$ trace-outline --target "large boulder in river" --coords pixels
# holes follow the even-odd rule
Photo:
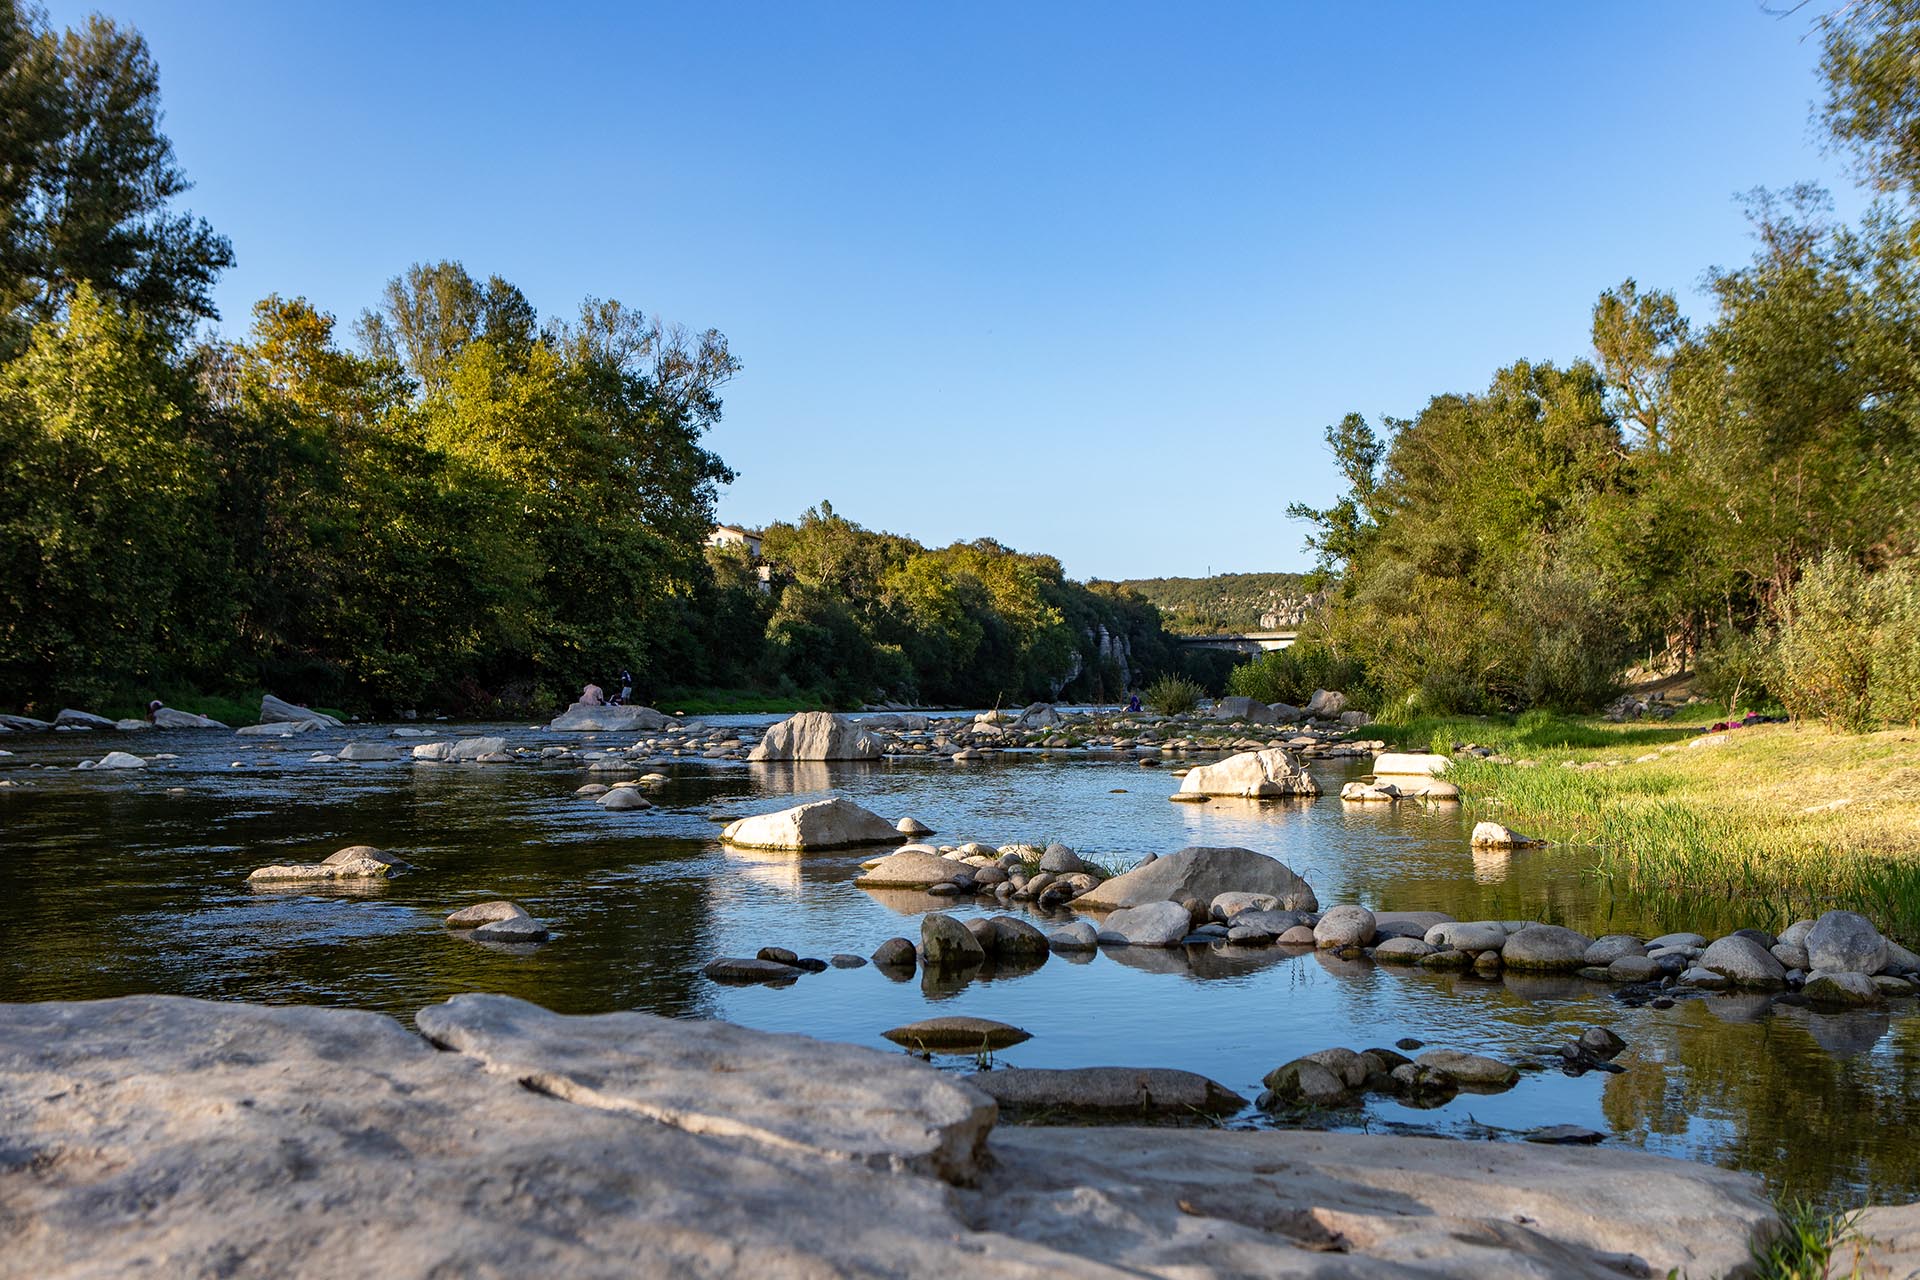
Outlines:
[[[654,708],[638,705],[612,705],[575,702],[548,724],[548,729],[554,731],[584,731],[633,732],[660,730],[668,724],[669,717]]]
[[[1229,696],[1215,700],[1211,712],[1213,719],[1234,720],[1260,724],[1274,724],[1279,722],[1280,718],[1270,705],[1245,696]]]
[[[341,728],[343,723],[333,716],[289,703],[270,694],[265,694],[262,699],[259,719],[261,724],[296,723],[311,723],[322,727]]]
[[[1106,881],[1075,900],[1075,908],[1113,910],[1162,901],[1182,902],[1191,897],[1209,903],[1223,893],[1238,892],[1271,896],[1281,910],[1315,911],[1319,905],[1311,887],[1282,862],[1246,848],[1193,846],[1162,857]]]
[[[1038,728],[1055,727],[1062,723],[1064,718],[1051,704],[1041,703],[1034,703],[1028,705],[1013,722],[1015,727],[1024,728]]]
[[[847,717],[826,712],[802,712],[771,726],[747,757],[755,762],[797,760],[806,761],[878,759],[884,752],[884,742]]]
[[[1179,794],[1261,799],[1318,795],[1319,787],[1304,766],[1281,747],[1240,753],[1213,764],[1194,766],[1182,781]]]
[[[721,840],[736,847],[801,851],[893,842],[899,838],[891,822],[842,797],[833,797],[772,813],[741,818],[724,827]]]
[[[110,730],[116,727],[116,721],[88,712],[70,708],[59,711],[54,724],[58,728],[101,730]]]

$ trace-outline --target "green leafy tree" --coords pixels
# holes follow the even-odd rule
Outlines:
[[[12,0],[0,0],[0,294],[6,318],[0,355],[20,351],[34,325],[58,318],[84,285],[100,298],[131,307],[148,323],[177,334],[199,319],[213,317],[212,286],[220,271],[232,262],[231,247],[206,224],[173,206],[190,187],[160,126],[158,70],[141,35],[95,15],[77,29],[55,32],[40,12]]]

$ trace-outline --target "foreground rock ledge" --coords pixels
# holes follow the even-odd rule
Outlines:
[[[476,1052],[440,1051],[390,1018],[365,1012],[134,997],[100,1002],[0,1006],[0,1274],[43,1277],[248,1275],[891,1276],[1047,1277],[1136,1275],[1590,1277],[1739,1274],[1751,1236],[1775,1221],[1752,1177],[1631,1152],[1345,1134],[1108,1128],[1002,1129],[991,1132],[972,1187],[834,1154],[869,1113],[907,1134],[941,1127],[939,1109],[915,1117],[912,1101],[970,1087],[903,1058],[731,1028],[626,1015],[567,1019],[503,997],[463,997],[421,1013],[420,1023]],[[689,1072],[711,1051],[738,1052],[739,1073],[692,1097]],[[793,1105],[822,1088],[838,1091],[830,1105]],[[886,1086],[868,1094],[869,1068]]]

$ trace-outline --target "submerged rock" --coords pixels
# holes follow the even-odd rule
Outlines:
[[[271,865],[255,869],[248,877],[250,882],[360,880],[386,879],[412,869],[412,865],[397,856],[370,846],[358,845],[341,849],[319,863]]]
[[[1012,1025],[988,1019],[966,1016],[947,1016],[922,1020],[883,1032],[885,1038],[906,1047],[923,1051],[972,1052],[995,1050],[1023,1042],[1031,1038],[1030,1033]]]
[[[457,929],[471,929],[486,924],[508,919],[528,916],[527,912],[516,904],[505,900],[494,900],[476,904],[456,910],[448,915],[445,922],[448,926]]]
[[[966,1082],[994,1099],[1002,1108],[1102,1114],[1112,1119],[1164,1115],[1198,1115],[1231,1113],[1245,1107],[1247,1099],[1205,1076],[1181,1070],[1153,1068],[1087,1067],[1064,1069],[1006,1068],[967,1075]]]

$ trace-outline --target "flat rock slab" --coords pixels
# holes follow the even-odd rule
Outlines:
[[[963,870],[969,869],[963,864],[920,849],[909,848],[898,851],[879,860],[854,880],[855,887],[874,889],[922,889],[951,880]]]
[[[1909,1280],[1920,1273],[1920,1203],[1895,1206],[1877,1206],[1864,1209],[1853,1219],[1853,1229],[1834,1252],[1831,1275],[1857,1275],[1864,1280]]]
[[[946,1016],[923,1020],[883,1032],[885,1038],[909,1048],[930,1051],[971,1052],[1004,1048],[1031,1039],[1030,1033],[1012,1025],[988,1019],[966,1016]]]
[[[730,1136],[692,1132],[667,1121],[548,1096],[485,1069],[477,1058],[440,1051],[387,1016],[355,1011],[136,997],[98,1002],[0,1005],[0,1273],[43,1280],[231,1275],[285,1278],[564,1276],[570,1278],[960,1275],[1043,1280],[1084,1266],[1075,1257],[970,1229],[955,1216],[947,1183]],[[940,1074],[912,1061],[855,1049],[900,1071],[899,1092],[940,1087]],[[780,1104],[775,1077],[759,1075],[771,1093],[737,1094],[755,1124]],[[729,1027],[749,1061],[766,1053],[765,1037]],[[702,1024],[672,1022],[671,1041]],[[842,1089],[836,1103],[858,1105],[861,1093]],[[825,1058],[808,1078],[838,1074]],[[729,1087],[725,1077],[701,1081],[708,1092]]]
[[[743,1138],[768,1147],[798,1150],[874,1168],[964,1181],[973,1178],[997,1110],[987,1096],[900,1056],[802,1037],[753,1031],[724,1022],[676,1019],[634,1012],[587,1016],[561,1016],[515,998],[493,995],[462,995],[417,1013],[415,1023],[432,1041],[477,1059],[491,1071],[576,1104],[648,1117],[688,1132]]]
[[[1119,1128],[1001,1129],[986,1138],[990,1164],[972,1191],[892,1166],[891,1135],[940,1129],[941,1088],[993,1105],[964,1084],[904,1057],[730,1027],[633,1015],[563,1019],[501,997],[462,997],[436,1008],[477,1050],[441,1053],[388,1017],[357,1011],[134,997],[97,1002],[0,1005],[0,1272],[61,1280],[123,1275],[426,1276],[708,1277],[965,1276],[972,1280],[1215,1274],[1401,1280],[1408,1276],[1597,1277],[1650,1274],[1724,1275],[1746,1260],[1749,1235],[1775,1221],[1754,1177],[1633,1152],[1351,1134]],[[660,1105],[650,1092],[655,1071],[695,1092],[686,1110]],[[835,1142],[873,1154],[872,1133],[884,1139],[871,1160],[830,1155]],[[739,1040],[710,1060],[707,1027]],[[558,1051],[565,1076],[551,1071],[543,1055]],[[724,1131],[688,1129],[711,1115]]]
[[[1141,1117],[1191,1114],[1197,1117],[1235,1112],[1247,1106],[1247,1099],[1211,1079],[1193,1072],[1155,1068],[1091,1067],[1066,1069],[1011,1068],[975,1073],[966,1079],[1005,1109],[1060,1111]]]
[[[1127,1268],[1136,1274],[1372,1278],[1441,1276],[1496,1280],[1616,1280],[1627,1274],[1725,1276],[1746,1265],[1751,1234],[1771,1228],[1776,1216],[1751,1176],[1629,1151],[1303,1131],[1258,1132],[1137,1128],[1005,1127],[993,1137],[996,1166],[973,1196],[978,1226],[1078,1253],[1083,1261]]]

